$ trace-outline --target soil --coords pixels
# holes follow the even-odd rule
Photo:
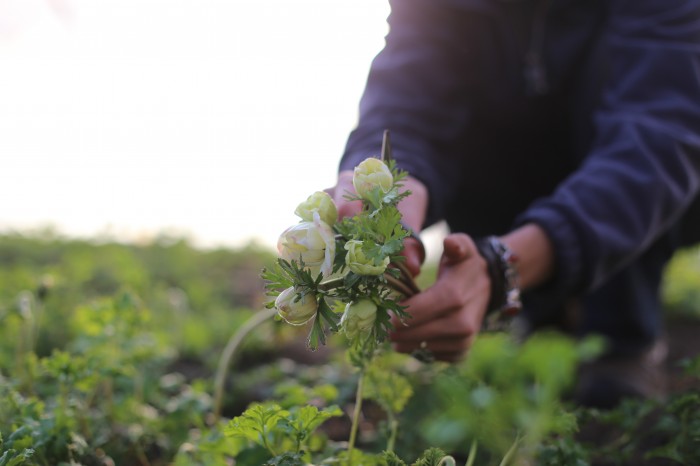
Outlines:
[[[663,414],[663,403],[660,408],[655,409],[645,416],[633,431],[625,432],[617,423],[609,424],[593,421],[581,425],[577,440],[585,444],[594,452],[600,449],[601,453],[595,454],[590,466],[678,466],[679,462],[664,458],[648,458],[646,454],[657,447],[668,443],[672,439],[658,433],[655,429]],[[680,361],[700,356],[700,319],[676,317],[666,322],[666,332],[669,352],[665,366],[667,387],[667,392],[669,397],[693,390],[700,390],[700,380],[696,377],[691,377],[685,374]],[[627,458],[623,460],[619,457],[612,458],[625,449]],[[637,445],[623,439],[643,439]],[[608,456],[601,451],[609,451],[614,452]]]
[[[669,347],[669,354],[666,366],[668,378],[668,386],[670,394],[680,393],[692,389],[700,389],[700,380],[684,375],[683,370],[679,363],[685,359],[700,356],[700,320],[688,318],[676,318],[667,323],[667,336]]]

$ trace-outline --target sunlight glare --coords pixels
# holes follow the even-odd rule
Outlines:
[[[378,0],[230,1],[216,0],[123,0],[118,2],[87,0],[0,0],[0,64],[0,170],[4,177],[0,187],[0,230],[17,229],[52,224],[67,234],[89,236],[108,229],[130,239],[168,229],[191,234],[201,245],[239,245],[253,238],[273,246],[279,233],[294,221],[294,206],[314,191],[332,185],[346,136],[356,122],[358,102],[370,62],[381,47],[386,30],[387,2]]]

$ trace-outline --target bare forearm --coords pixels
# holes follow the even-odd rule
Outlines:
[[[424,223],[428,207],[428,190],[422,182],[410,176],[404,180],[404,190],[411,191],[411,195],[403,200],[399,205],[399,209],[402,213],[404,223],[412,229],[416,233],[420,232]]]
[[[554,270],[554,251],[550,240],[542,228],[535,224],[527,224],[503,236],[499,239],[510,248],[518,257],[517,268],[519,276],[519,287],[524,290],[533,288],[546,282],[551,276]]]

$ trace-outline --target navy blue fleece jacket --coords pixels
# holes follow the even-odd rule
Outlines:
[[[445,218],[453,229],[475,235],[500,234],[522,223],[535,222],[544,228],[556,248],[558,293],[573,294],[593,289],[638,256],[680,221],[700,222],[700,218],[683,218],[700,191],[700,0],[547,0],[533,1],[461,0],[393,0],[385,48],[373,61],[361,103],[359,123],[350,136],[339,168],[351,169],[367,156],[379,154],[382,130],[391,129],[394,154],[400,166],[427,185],[430,201],[427,224]]]

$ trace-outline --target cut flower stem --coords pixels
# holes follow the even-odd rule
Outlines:
[[[358,429],[362,406],[365,370],[363,368],[359,373],[358,383],[356,393],[356,397],[352,421],[350,436],[348,444],[348,454],[351,464],[352,462],[352,457]]]
[[[384,277],[388,284],[391,288],[407,297],[410,297],[416,294],[409,286],[402,281],[393,277],[389,274],[385,274]]]
[[[394,266],[402,273],[403,283],[409,287],[414,294],[420,293],[420,289],[415,282],[412,275],[408,269],[404,262],[399,261],[393,262],[390,264]]]
[[[400,280],[388,273],[384,273],[384,277],[389,287],[402,294],[406,297],[410,297],[420,292],[420,290],[408,272],[404,265],[403,268],[397,267],[402,272]],[[344,280],[342,277],[322,282],[318,287],[319,291],[330,291],[344,286]],[[391,264],[396,265],[396,263]]]

